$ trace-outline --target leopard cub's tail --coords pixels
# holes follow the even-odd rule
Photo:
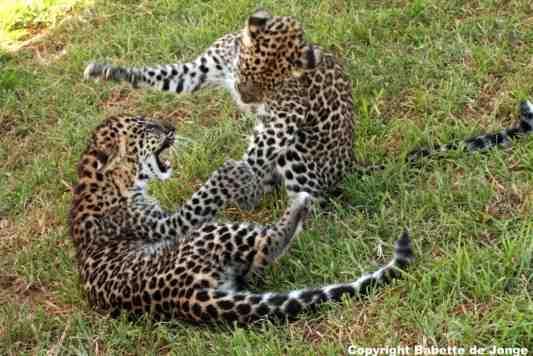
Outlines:
[[[484,151],[499,146],[506,146],[510,145],[512,141],[521,137],[529,135],[533,132],[533,104],[527,100],[520,103],[520,115],[519,120],[514,127],[504,129],[495,133],[490,133],[470,138],[463,141],[454,142],[443,145],[438,144],[431,147],[424,147],[413,150],[406,157],[407,162],[413,164],[418,162],[421,158],[440,154],[451,150],[462,149],[468,152],[477,151]]]
[[[331,284],[315,288],[306,288],[283,293],[272,292],[262,293],[236,292],[212,290],[200,291],[201,295],[197,295],[196,299],[201,301],[201,306],[197,307],[198,311],[205,307],[206,313],[201,313],[203,321],[235,321],[244,324],[263,319],[293,319],[299,314],[327,302],[339,302],[345,297],[355,297],[365,295],[372,286],[386,284],[401,276],[401,272],[414,260],[414,256],[409,235],[406,230],[396,242],[394,256],[387,264],[375,271],[364,275],[350,282]]]

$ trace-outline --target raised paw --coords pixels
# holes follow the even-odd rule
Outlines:
[[[298,234],[302,229],[306,219],[308,217],[313,201],[313,197],[309,193],[303,192],[295,194],[291,201],[290,205],[286,211],[283,220],[284,218],[286,225],[291,228],[287,230],[292,232],[289,233],[290,236],[294,236]]]
[[[299,192],[294,196],[293,203],[295,207],[310,208],[313,199],[311,195],[309,193],[305,192]]]
[[[299,220],[303,220],[308,216],[312,206],[313,201],[313,197],[309,193],[305,192],[299,192],[293,197],[291,204],[291,210],[297,212]]]

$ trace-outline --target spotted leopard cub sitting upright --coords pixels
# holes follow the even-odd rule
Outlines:
[[[344,297],[363,293],[370,284],[386,282],[399,275],[398,269],[405,267],[413,258],[408,236],[405,232],[396,244],[395,256],[387,265],[350,283],[329,285],[321,288],[305,289],[282,293],[254,293],[244,290],[248,277],[263,270],[285,252],[290,242],[298,233],[309,210],[310,202],[308,193],[298,193],[277,224],[263,226],[250,223],[221,223],[209,222],[215,211],[229,201],[241,199],[242,194],[249,195],[254,186],[248,187],[244,182],[249,179],[247,167],[230,161],[213,174],[202,188],[183,206],[172,213],[164,211],[154,199],[146,195],[146,183],[152,179],[164,180],[170,176],[170,164],[161,160],[161,154],[174,142],[174,129],[140,118],[109,118],[95,130],[89,145],[78,164],[79,181],[75,187],[70,220],[77,261],[82,283],[91,304],[100,310],[115,314],[124,310],[136,315],[149,312],[155,318],[176,318],[202,322],[223,321],[246,323],[259,319],[291,317],[322,302],[337,301]]]
[[[315,198],[324,196],[329,190],[334,190],[344,176],[351,171],[353,154],[353,123],[352,86],[343,69],[334,56],[307,42],[301,24],[293,18],[273,16],[265,10],[259,10],[250,17],[242,31],[228,34],[216,41],[202,54],[192,62],[163,65],[152,67],[131,68],[92,63],[85,70],[84,77],[128,82],[134,87],[151,87],[159,90],[179,93],[196,91],[207,86],[223,86],[231,93],[240,110],[257,113],[257,123],[243,160],[250,165],[260,181],[264,191],[269,191],[283,181],[290,196],[294,197],[298,192],[308,192]]]

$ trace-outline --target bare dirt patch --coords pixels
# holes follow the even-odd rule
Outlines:
[[[529,217],[529,211],[531,207],[530,203],[533,196],[533,190],[528,186],[518,186],[514,184],[506,186],[495,177],[492,176],[487,179],[496,195],[494,197],[485,208],[485,212],[491,217],[499,220],[502,219],[509,219],[516,215],[517,213],[525,218]]]
[[[127,109],[135,108],[138,101],[138,96],[128,88],[124,86],[112,89],[108,98],[98,104],[99,108],[103,109],[109,112],[125,112],[130,111]]]
[[[69,314],[74,310],[72,306],[59,303],[46,285],[39,283],[30,283],[18,275],[2,272],[0,275],[0,304],[13,304],[18,305],[23,304],[29,306],[33,312],[39,307],[49,315],[53,316]]]
[[[0,251],[7,251],[10,246],[17,240],[17,230],[15,224],[11,218],[5,217],[0,217]]]

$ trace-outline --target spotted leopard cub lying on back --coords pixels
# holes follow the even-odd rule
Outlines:
[[[177,318],[195,321],[235,321],[246,323],[259,319],[291,317],[320,303],[340,300],[343,295],[352,296],[363,293],[370,284],[386,282],[399,275],[398,269],[404,268],[413,257],[407,232],[396,243],[395,257],[385,266],[350,283],[329,285],[321,288],[305,289],[282,293],[254,293],[243,290],[250,275],[259,273],[284,253],[290,242],[298,233],[309,210],[310,200],[308,193],[298,193],[277,224],[263,226],[250,223],[222,223],[208,222],[217,210],[231,200],[239,200],[242,194],[251,195],[245,182],[250,179],[247,167],[230,161],[212,175],[204,186],[183,206],[172,213],[164,211],[155,200],[147,196],[145,186],[150,179],[167,179],[171,171],[169,163],[162,161],[160,155],[174,142],[174,129],[140,118],[109,118],[96,129],[79,165],[79,181],[75,188],[71,212],[71,233],[77,253],[77,260],[82,282],[91,304],[101,310],[115,314],[124,309],[136,315],[149,312],[155,318]]]
[[[291,198],[299,192],[308,192],[315,198],[321,197],[330,190],[334,190],[343,177],[352,170],[353,148],[353,114],[351,84],[343,69],[334,56],[307,42],[301,24],[293,18],[273,16],[265,10],[259,10],[250,17],[242,31],[223,36],[192,62],[137,68],[127,68],[105,64],[90,64],[85,71],[85,77],[128,82],[135,87],[147,87],[179,93],[196,91],[207,86],[223,86],[230,92],[241,110],[256,113],[257,123],[246,153],[242,159],[250,165],[260,181],[264,191],[269,191],[276,185],[283,181]]]

